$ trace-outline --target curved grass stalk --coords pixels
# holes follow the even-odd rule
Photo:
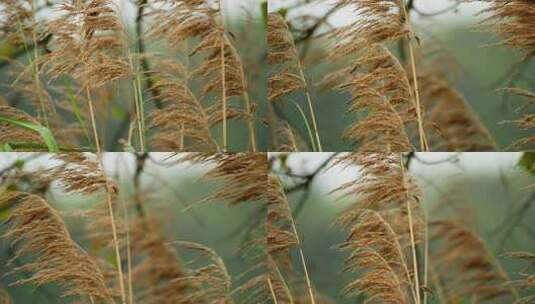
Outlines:
[[[316,119],[315,111],[314,110],[311,96],[307,82],[305,77],[300,59],[298,59],[297,62],[298,69],[304,85],[305,94],[307,101],[311,118],[312,120],[312,125],[318,150],[318,152],[322,152],[322,147],[317,124]]]
[[[410,61],[413,79],[414,83],[415,97],[415,105],[417,117],[418,129],[421,150],[425,152],[430,150],[429,148],[425,132],[423,125],[423,118],[422,109],[421,105],[418,81],[416,69],[416,63],[414,51],[412,44],[412,37],[408,37],[408,44]],[[405,17],[406,23],[409,29],[409,35],[413,36],[413,32],[410,20],[410,16],[405,5],[405,1],[402,1],[401,6]]]
[[[308,122],[308,120],[303,110],[295,101],[291,100],[292,104],[294,104],[297,109],[299,112],[303,120],[307,130],[309,136],[310,142],[312,146],[313,151],[318,151],[316,147],[316,142],[312,133],[312,131]]]
[[[250,135],[251,148],[253,153],[257,152],[256,133],[254,125],[254,114],[252,111],[251,103],[250,100],[249,95],[247,91],[247,87],[245,79],[245,73],[243,68],[243,64],[240,63],[240,68],[239,68],[241,76],[242,87],[244,88],[244,93],[243,95],[245,103],[246,111],[248,116],[247,119],[247,123]]]
[[[141,81],[140,77],[139,64],[134,65],[131,54],[129,54],[129,62],[131,67],[135,72],[135,79],[131,82],[134,89],[134,99],[135,103],[136,117],[138,133],[140,149],[142,153],[145,151],[144,129],[144,121],[143,100],[143,96],[141,90]]]
[[[117,229],[115,220],[111,194],[112,189],[111,188],[106,174],[102,157],[102,152],[99,155],[99,161],[102,167],[102,173],[105,183],[106,198],[110,216],[110,221],[112,228],[113,241],[114,245],[118,275],[119,284],[121,295],[122,304],[126,304],[126,292],[124,284],[120,250],[118,242]]]
[[[97,153],[101,153],[100,141],[99,138],[98,131],[96,125],[96,119],[94,110],[93,106],[93,102],[91,96],[90,90],[88,86],[86,86],[86,92],[88,100],[89,106],[90,115],[94,138],[96,150]]]

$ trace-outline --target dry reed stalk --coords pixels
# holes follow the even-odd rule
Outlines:
[[[336,192],[344,192],[346,196],[357,197],[355,202],[335,220],[338,225],[351,231],[346,241],[338,246],[342,250],[350,250],[351,255],[346,261],[345,271],[361,272],[363,268],[367,270],[347,285],[345,291],[349,296],[367,295],[369,299],[378,300],[388,303],[409,303],[412,295],[413,303],[420,303],[418,277],[418,262],[415,258],[415,247],[422,241],[423,222],[421,214],[421,193],[415,181],[404,172],[400,154],[380,153],[361,153],[357,154],[344,154],[334,164],[349,166],[357,165],[360,169],[360,177],[337,188]],[[407,251],[412,251],[412,264],[406,255]]]
[[[273,257],[274,263],[279,263],[287,269],[291,268],[291,262],[290,253],[293,247],[298,249],[301,266],[303,271],[308,294],[308,298],[312,304],[316,303],[312,285],[305,258],[302,243],[299,236],[294,218],[286,196],[278,177],[270,174],[268,177],[267,194],[268,210],[267,221],[268,254]]]
[[[274,102],[279,101],[286,95],[303,90],[307,103],[310,117],[312,121],[312,126],[314,134],[314,139],[320,153],[322,150],[321,142],[310,90],[305,77],[304,70],[291,33],[284,18],[278,13],[269,13],[268,18],[268,63],[278,66],[279,70],[269,77],[268,82],[268,102]]]
[[[123,216],[123,223],[125,223],[125,238],[127,270],[127,275],[128,297],[128,303],[133,304],[134,302],[133,284],[132,271],[132,258],[131,237],[130,232],[131,230],[127,207],[124,199],[121,199],[121,204]]]
[[[77,295],[89,297],[92,301],[112,303],[112,294],[106,285],[103,274],[95,261],[77,244],[71,238],[60,215],[42,198],[36,195],[18,192],[4,192],[0,199],[0,206],[11,206],[11,211],[7,220],[8,230],[4,236],[12,240],[11,246],[18,246],[12,261],[26,256],[32,256],[32,261],[15,268],[11,273],[15,273],[19,271],[28,271],[34,273],[28,278],[19,280],[14,284],[33,284],[38,285],[57,283],[63,288],[63,296]]]
[[[412,42],[415,35],[412,28],[410,20],[410,15],[405,4],[405,0],[402,0],[400,5],[402,8],[405,21],[409,31],[408,44],[410,60],[412,75],[414,84],[415,102],[416,102],[415,107],[417,116],[418,130],[420,141],[420,147],[421,151],[429,151],[429,149],[423,123],[424,119],[423,118],[422,105],[420,101],[420,94],[416,66],[415,53]]]
[[[220,50],[221,78],[221,86],[222,90],[221,94],[222,106],[222,128],[223,148],[223,152],[226,152],[228,148],[227,137],[227,97],[226,74],[225,49],[225,39],[224,41],[225,33],[225,29],[224,18],[222,8],[223,4],[222,3],[223,0],[218,0],[220,21],[219,27],[220,35],[219,39],[220,43]]]
[[[489,250],[483,239],[469,229],[451,220],[436,220],[429,223],[431,232],[430,241],[440,243],[435,251],[431,249],[431,257],[434,268],[439,280],[445,288],[443,294],[448,304],[465,299],[471,299],[478,302],[493,301],[512,301],[518,299],[518,294],[511,284],[507,274]]]
[[[273,300],[275,304],[278,304],[277,297],[276,297],[273,285],[271,282],[271,278],[268,277],[268,283],[269,287],[272,297]]]
[[[413,222],[412,207],[409,200],[407,199],[406,209],[407,207],[407,214],[409,229],[410,240],[412,255],[412,260],[414,279],[414,289],[416,292],[416,303],[421,303],[419,277],[418,262],[416,254],[417,249],[416,248],[415,234],[414,229]],[[411,185],[408,185],[407,176],[405,173],[405,170],[402,158],[400,154],[400,167],[403,180],[403,185],[405,189],[406,194],[406,198],[410,197],[411,194],[408,191]],[[424,233],[427,231],[427,227],[423,227]],[[423,271],[427,276],[427,268]],[[426,226],[427,223],[424,221],[422,226]],[[425,244],[427,244],[427,239],[424,239]],[[426,235],[423,236],[426,237]]]

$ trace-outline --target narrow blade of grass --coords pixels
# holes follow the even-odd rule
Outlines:
[[[82,128],[85,135],[89,144],[92,144],[92,142],[87,129],[85,120],[81,114],[81,111],[77,101],[77,99],[72,89],[70,82],[67,80],[65,80],[65,85],[67,90],[67,94],[69,102],[71,105],[73,112],[77,118],[78,122]]]
[[[302,118],[307,130],[309,137],[310,142],[312,146],[313,151],[317,151],[315,140],[311,129],[306,116],[303,110],[299,105],[299,104],[292,100],[289,100],[292,102],[299,112]]]
[[[3,117],[0,116],[0,122],[4,122],[26,129],[30,130],[39,134],[43,140],[49,151],[55,153],[60,152],[56,141],[50,129],[47,128],[41,125],[12,119]]]

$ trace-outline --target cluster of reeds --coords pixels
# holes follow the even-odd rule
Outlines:
[[[267,289],[265,262],[257,264],[241,274],[231,274],[226,267],[225,262],[213,249],[191,241],[171,242],[161,228],[161,220],[154,215],[140,180],[145,164],[151,158],[146,154],[136,155],[137,170],[133,177],[134,189],[133,195],[127,196],[103,165],[102,156],[89,153],[73,153],[62,155],[49,155],[52,165],[37,171],[25,171],[24,165],[11,167],[1,173],[3,180],[0,195],[0,210],[9,216],[1,223],[6,232],[3,237],[14,250],[8,263],[3,264],[9,277],[18,276],[13,284],[43,286],[55,283],[61,286],[62,294],[86,303],[162,303],[252,303],[250,299],[266,299]],[[265,193],[264,188],[255,189],[267,174],[266,158],[265,154],[257,154],[247,162],[248,154],[220,154],[203,159],[197,154],[183,156],[199,165],[213,167],[204,179],[211,179],[227,187],[206,195],[205,201],[218,202],[229,201],[232,205],[255,204],[262,209]],[[57,212],[47,200],[51,189],[97,199],[92,207],[71,214],[84,222],[83,238],[92,246],[83,246],[72,238],[63,219],[65,214]],[[265,261],[265,247],[259,238],[247,241],[239,250],[246,260]],[[189,251],[198,256],[192,261],[183,260]],[[240,163],[247,164],[244,171],[235,170]],[[261,233],[264,228],[260,223],[253,228]],[[246,187],[241,195],[233,196],[241,187]],[[19,278],[24,272],[28,276]],[[29,175],[36,177],[28,180]]]
[[[393,0],[363,1],[340,0],[330,4],[330,10],[319,16],[307,12],[307,3],[288,7],[292,15],[285,8],[268,13],[268,61],[277,68],[269,80],[268,98],[276,109],[272,121],[274,131],[283,128],[283,132],[275,133],[274,147],[280,151],[296,150],[295,129],[299,127],[294,121],[287,125],[276,124],[290,110],[280,109],[280,100],[287,100],[299,106],[293,99],[297,99],[296,92],[302,92],[309,103],[324,91],[340,92],[350,97],[347,103],[346,113],[351,114],[353,122],[344,132],[343,138],[360,152],[416,151],[493,151],[500,149],[478,115],[457,89],[451,75],[455,71],[449,64],[451,58],[437,57],[437,53],[449,53],[426,31],[420,31],[411,24],[411,13],[427,15],[416,9],[414,1]],[[492,28],[507,39],[502,44],[522,50],[526,54],[521,65],[527,65],[533,56],[533,5],[528,1],[489,1],[488,8],[481,13],[491,15],[482,22],[486,29]],[[507,93],[513,93],[526,97],[529,103],[519,109],[528,112],[523,118],[507,122],[516,124],[520,129],[528,131],[526,136],[512,144],[509,148],[531,147],[533,139],[529,133],[533,127],[533,118],[531,114],[533,95],[526,90],[513,88]],[[342,9],[357,16],[344,25],[329,28],[329,18]],[[309,119],[300,109],[305,126],[309,134],[311,150],[318,150],[316,142],[312,136],[317,118],[312,111]],[[320,73],[323,79],[318,84],[306,79],[307,75],[319,74],[314,66],[320,63],[328,65]],[[460,6],[459,0],[443,12],[452,11]]]
[[[103,156],[88,153],[50,155],[51,165],[35,170],[25,168],[24,162],[10,166],[1,172],[0,212],[7,215],[2,224],[11,254],[6,266],[8,276],[19,276],[13,284],[43,285],[58,284],[64,295],[84,302],[129,303],[323,303],[334,303],[329,297],[323,295],[320,280],[310,262],[314,254],[303,246],[307,231],[302,231],[297,218],[301,209],[287,198],[290,192],[307,188],[315,174],[300,176],[284,165],[287,155],[269,156],[263,153],[218,153],[214,154],[188,153],[172,155],[161,164],[150,154],[134,154],[135,170],[130,177],[134,189],[129,193],[124,191],[115,174],[104,166]],[[339,269],[347,273],[347,285],[339,287],[340,293],[349,298],[376,303],[431,303],[433,297],[441,303],[452,303],[469,299],[477,303],[494,302],[528,303],[533,296],[521,289],[532,287],[532,264],[517,274],[509,275],[472,224],[463,195],[447,197],[448,213],[438,210],[424,211],[426,202],[417,179],[409,174],[409,153],[369,153],[346,153],[331,157],[321,168],[342,167],[355,171],[355,177],[332,191],[337,200],[348,200],[347,206],[332,222],[347,236],[340,244],[326,239],[324,246],[337,248],[346,257]],[[225,204],[233,208],[253,208],[250,217],[240,225],[236,236],[244,236],[237,251],[249,265],[244,272],[234,273],[214,249],[191,241],[169,241],[163,222],[155,211],[153,193],[143,185],[142,180],[148,161],[159,165],[201,166],[204,171],[201,181],[212,184],[214,188],[186,208],[183,212],[192,212],[200,203]],[[91,208],[69,213],[58,212],[48,200],[52,189],[94,199]],[[72,237],[63,218],[70,214],[83,222],[82,236]],[[532,253],[514,252],[508,255],[532,263]],[[305,180],[305,184],[292,184],[291,179]]]
[[[134,38],[128,31],[128,21],[122,12],[123,3],[108,0],[70,1],[62,2],[25,0],[2,2],[1,40],[16,51],[2,63],[7,65],[12,83],[2,83],[10,86],[9,99],[2,102],[1,129],[8,131],[2,140],[5,150],[46,150],[51,151],[77,149],[85,151],[120,150],[135,150],[143,152],[147,149],[214,152],[232,150],[238,141],[230,136],[230,120],[238,120],[247,127],[249,142],[243,149],[254,152],[258,149],[256,131],[257,125],[255,95],[251,96],[246,69],[233,36],[225,19],[222,1],[168,1],[160,0],[140,1],[135,19],[136,31]]]
[[[470,209],[471,205],[462,194],[448,194],[434,209],[428,210],[424,207],[428,202],[422,193],[418,180],[411,175],[407,167],[410,162],[409,156],[398,153],[343,153],[326,161],[327,167],[340,168],[354,172],[355,177],[334,189],[332,193],[337,195],[336,200],[345,200],[346,206],[333,221],[346,235],[345,240],[333,247],[344,253],[346,257],[341,268],[349,277],[340,279],[348,283],[344,286],[337,284],[341,294],[358,303],[454,303],[466,301],[477,303],[527,303],[533,299],[531,289],[533,276],[533,255],[528,252],[511,252],[506,255],[525,261],[528,265],[516,274],[509,273],[483,237],[476,231]],[[314,281],[324,279],[321,269],[308,270],[306,257],[315,253],[302,247],[302,239],[307,237],[307,231],[298,231],[299,224],[295,219],[300,209],[297,205],[290,205],[286,194],[300,188],[292,183],[316,175],[300,175],[285,166],[286,157],[272,156],[277,164],[272,167],[273,175],[269,177],[268,200],[268,248],[270,256],[270,287],[274,303],[332,303],[331,299],[321,296],[320,291],[330,285],[321,284],[319,289],[314,286]],[[322,246],[333,246],[332,240],[322,240]]]
[[[240,44],[251,44],[244,35],[236,36],[231,19],[224,13],[224,1],[168,0],[144,0],[137,3],[132,34],[120,1],[102,0],[56,2],[50,1],[3,1],[0,38],[6,49],[6,59],[0,63],[6,67],[9,90],[0,107],[3,150],[46,150],[50,151],[153,150],[207,152],[276,150],[281,151],[322,151],[324,143],[330,136],[321,125],[327,120],[317,108],[325,108],[320,99],[323,93],[337,93],[348,99],[346,112],[352,121],[342,134],[334,134],[361,152],[428,150],[476,151],[500,149],[478,115],[447,76],[452,72],[446,62],[429,60],[437,46],[432,37],[414,26],[410,19],[414,13],[423,14],[412,0],[341,0],[331,3],[330,9],[321,16],[288,14],[317,1],[265,12],[266,54],[254,49],[240,50]],[[521,50],[524,56],[519,66],[528,65],[533,56],[533,5],[528,1],[469,0],[487,3],[483,27],[496,32],[506,40],[498,44]],[[520,139],[511,143],[511,150],[533,146],[532,94],[529,89],[516,88],[512,83],[505,93],[527,97],[527,105],[518,109],[527,113],[522,118],[505,121],[518,126]],[[329,18],[341,10],[351,11],[356,16],[347,25],[329,28]],[[266,81],[267,93],[264,99],[258,85],[266,68],[270,70]],[[248,18],[242,26],[260,27],[261,16]],[[322,64],[319,83],[315,81],[317,64]],[[257,4],[267,11],[272,6],[259,0]],[[460,1],[456,1],[446,12],[460,7]],[[264,124],[270,129],[269,136],[262,132]],[[300,121],[293,121],[291,114],[296,114]],[[468,129],[468,137],[463,134],[462,129]]]

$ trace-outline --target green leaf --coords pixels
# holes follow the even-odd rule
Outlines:
[[[1,146],[0,147],[0,152],[12,152],[13,150],[9,143],[5,143]]]
[[[88,132],[86,127],[86,123],[81,113],[80,107],[78,105],[77,98],[72,89],[70,82],[66,79],[65,84],[67,89],[67,93],[68,99],[70,103],[74,113],[79,123],[82,128],[85,135],[89,143],[91,140]]]
[[[524,152],[522,156],[518,162],[518,165],[524,169],[529,173],[532,175],[535,175],[535,152]]]
[[[7,41],[3,41],[5,42],[0,43],[0,58],[11,58],[15,55],[17,50],[15,46],[9,42]]]
[[[112,266],[117,269],[117,262],[116,255],[114,253],[110,253],[105,256],[105,260]]]
[[[284,8],[282,8],[278,10],[278,13],[281,14],[282,17],[285,18],[286,18],[287,12],[288,14],[288,9]]]
[[[59,152],[59,149],[51,130],[39,124],[35,124],[23,121],[8,118],[0,116],[0,122],[6,122],[13,125],[33,131],[39,134],[42,138],[49,151],[55,153]]]
[[[310,141],[313,151],[317,151],[314,136],[312,135],[312,131],[308,122],[308,120],[303,110],[300,106],[299,104],[292,100],[290,100],[292,103],[297,109],[300,114],[302,119],[304,123],[310,139]]]
[[[4,208],[0,210],[0,222],[4,222],[8,220],[10,212],[9,208]]]
[[[111,109],[111,113],[113,117],[119,120],[120,120],[124,119],[127,115],[126,111],[122,108],[118,106],[113,106]]]

